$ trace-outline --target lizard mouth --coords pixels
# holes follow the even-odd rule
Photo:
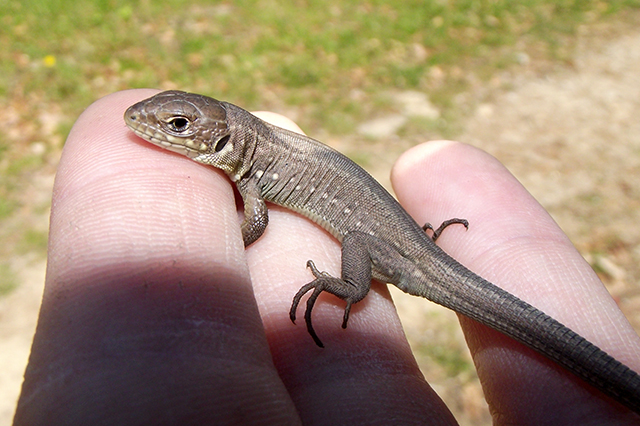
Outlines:
[[[189,158],[194,158],[201,154],[207,148],[206,144],[196,142],[192,139],[183,138],[179,138],[154,129],[152,126],[140,119],[141,115],[138,111],[131,111],[131,107],[125,112],[124,119],[126,124],[136,135],[144,140],[162,148],[188,157]]]

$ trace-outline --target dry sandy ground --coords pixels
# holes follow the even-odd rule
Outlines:
[[[503,162],[550,212],[584,255],[597,267],[609,289],[635,327],[640,330],[640,190],[640,64],[640,32],[631,31],[606,41],[594,40],[585,35],[572,64],[541,76],[524,71],[516,76],[502,76],[489,97],[479,104],[460,139],[489,151]],[[20,271],[20,287],[0,302],[0,426],[10,425],[35,326],[45,269],[45,262],[23,258],[14,260],[15,270]],[[462,424],[490,424],[487,409],[483,406],[481,390],[472,373],[462,372],[456,377],[436,365],[432,358],[420,355],[422,346],[440,340],[439,334],[445,334],[450,346],[461,346],[461,361],[468,362],[455,316],[441,313],[424,300],[402,298],[398,301],[404,321],[426,375],[451,406]],[[43,180],[43,191],[50,191],[51,177]]]

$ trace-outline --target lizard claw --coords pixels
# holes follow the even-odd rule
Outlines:
[[[352,301],[348,301],[344,312],[343,319],[342,328],[345,329],[347,328],[347,323],[349,318],[350,310],[352,305]]]
[[[427,223],[421,228],[425,231],[429,230],[433,231],[432,240],[435,242],[439,237],[445,228],[452,224],[462,224],[467,230],[469,225],[468,221],[464,219],[455,218],[444,221],[438,228],[439,229],[434,229],[430,223]]]
[[[317,299],[324,289],[324,285],[321,283],[323,278],[331,277],[328,273],[319,271],[312,260],[308,260],[307,265],[311,270],[316,279],[302,287],[296,294],[293,299],[291,308],[289,314],[291,321],[295,324],[297,308],[302,297],[313,288],[313,292],[307,301],[307,307],[305,311],[305,321],[307,329],[317,346],[323,348],[324,346],[322,342],[317,335],[313,327],[312,322],[311,313]]]
[[[312,282],[302,287],[296,294],[293,299],[292,305],[289,314],[291,321],[295,324],[297,308],[302,297],[305,294],[313,288],[313,292],[307,301],[307,307],[305,311],[305,320],[309,334],[310,334],[317,346],[323,348],[324,346],[322,342],[317,335],[312,324],[311,313],[317,299],[323,290],[322,286],[317,286],[316,283],[317,279]]]
[[[312,260],[308,260],[307,264],[315,278],[313,281],[303,286],[296,294],[293,299],[289,314],[291,321],[295,324],[297,309],[302,297],[313,288],[313,292],[307,301],[307,305],[304,316],[307,329],[317,346],[323,348],[324,346],[322,342],[317,335],[313,327],[311,314],[316,301],[320,294],[330,286],[330,280],[338,280],[329,274],[318,270]],[[352,302],[348,300],[343,320],[342,327],[346,328],[347,323]]]

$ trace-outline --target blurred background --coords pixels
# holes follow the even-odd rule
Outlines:
[[[486,150],[505,164],[553,216],[598,273],[636,330],[640,330],[640,53],[640,0],[550,0],[312,1],[277,2],[272,0],[208,1],[128,1],[0,0],[0,211],[0,413],[0,426],[10,425],[28,355],[44,281],[48,219],[53,180],[65,138],[79,114],[96,99],[119,90],[143,87],[187,90],[229,101],[248,109],[272,110],[293,118],[306,133],[349,155],[389,188],[388,174],[394,161],[405,149],[429,139],[454,138]],[[394,294],[405,328],[426,377],[463,425],[490,425],[491,420],[455,315],[423,300]]]

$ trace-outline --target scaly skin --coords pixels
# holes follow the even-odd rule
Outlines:
[[[305,313],[306,326],[317,345],[323,346],[312,327],[311,314],[316,298],[324,291],[333,294],[347,302],[343,324],[346,328],[351,305],[365,298],[370,288],[372,278],[395,285],[406,293],[427,298],[499,331],[521,342],[560,364],[590,384],[640,414],[640,376],[585,339],[544,313],[470,271],[440,249],[389,193],[365,171],[342,154],[311,138],[276,127],[264,122],[237,106],[200,95],[176,91],[168,91],[131,106],[124,115],[127,125],[140,137],[159,146],[184,155],[200,163],[221,168],[236,185],[244,200],[245,218],[241,227],[245,247],[257,240],[268,226],[267,200],[300,213],[323,227],[342,243],[342,273],[340,279],[319,271],[311,260],[307,263],[316,279],[301,288],[294,298],[290,313],[291,320],[295,321],[297,307],[304,293],[311,292]]]

